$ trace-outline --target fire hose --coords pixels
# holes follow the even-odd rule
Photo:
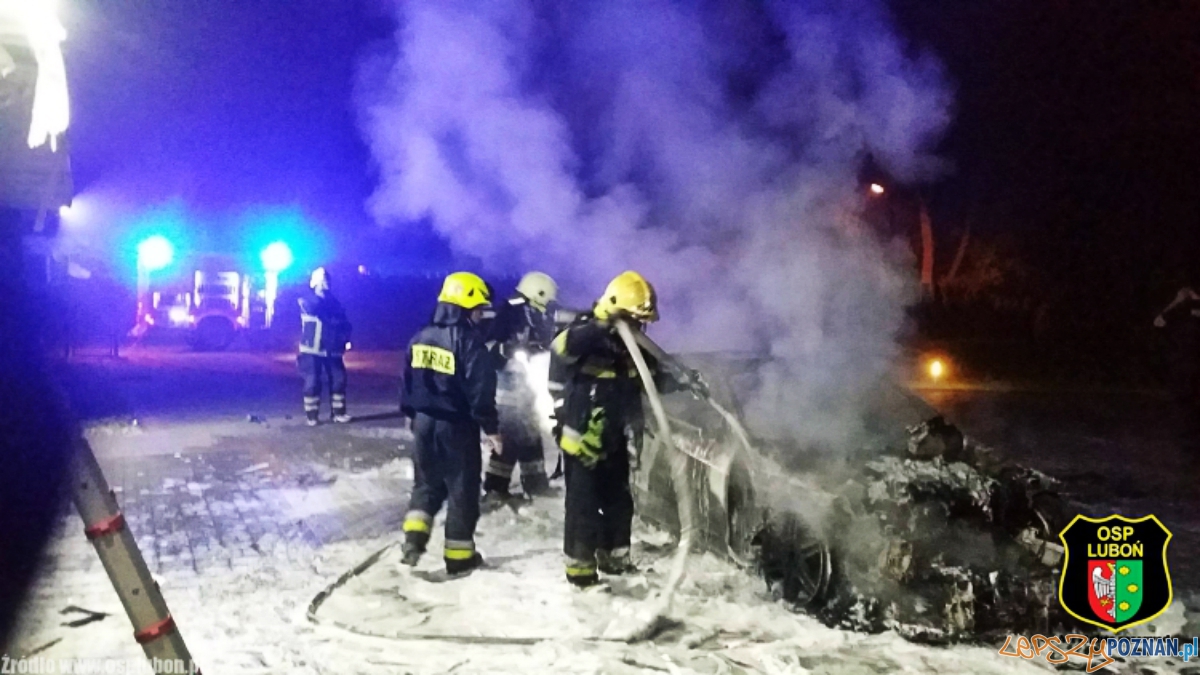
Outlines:
[[[529,645],[555,639],[553,636],[539,637],[494,637],[473,635],[435,634],[400,631],[376,631],[362,628],[336,620],[321,620],[317,614],[321,606],[334,592],[378,563],[387,552],[401,543],[397,540],[382,547],[346,572],[316,595],[310,602],[306,615],[308,620],[315,625],[328,625],[359,636],[366,637],[399,640],[420,640],[441,641],[468,644],[506,645]]]
[[[746,431],[737,416],[716,401],[708,392],[693,394],[714,409],[726,423],[744,452],[743,459],[750,464],[757,455]],[[652,356],[661,364],[671,368],[682,375],[684,368],[678,364],[677,360],[665,351],[645,334],[639,331],[634,333],[634,339],[641,348]],[[726,540],[727,553],[736,564],[747,569],[753,567],[754,563],[738,552],[732,541]],[[676,452],[670,456],[677,458],[680,453]]]
[[[696,521],[691,494],[691,484],[682,452],[671,452],[669,461],[672,483],[677,505],[680,528],[679,542],[672,562],[667,584],[650,606],[650,613],[640,617],[638,622],[624,633],[625,642],[650,638],[668,612],[675,593],[682,580],[696,531]],[[616,326],[624,344],[631,355],[642,381],[660,432],[656,437],[657,442],[666,443],[668,448],[675,448],[668,419],[652,375],[632,330],[626,321],[618,320]]]

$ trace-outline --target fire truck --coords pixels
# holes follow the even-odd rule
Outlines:
[[[171,271],[139,272],[139,287],[136,324],[131,334],[139,338],[149,334],[182,333],[194,349],[204,351],[218,351],[229,347],[239,334],[254,332],[268,327],[270,319],[268,308],[274,305],[274,285],[267,279],[249,273],[230,256],[215,254],[203,254],[184,260]]]

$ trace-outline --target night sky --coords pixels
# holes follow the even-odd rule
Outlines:
[[[977,227],[1010,234],[1040,272],[1078,289],[1071,280],[1106,281],[1105,293],[1137,287],[1150,296],[1188,277],[1198,284],[1200,211],[1196,183],[1200,161],[1200,11],[1197,3],[1051,0],[985,0],[962,3],[899,0],[893,4],[912,43],[934,50],[946,65],[957,92],[957,119],[943,147],[958,169],[939,191],[946,202],[959,202],[951,218],[971,217]]]
[[[63,3],[68,39],[65,48],[73,99],[72,153],[78,191],[100,188],[149,203],[177,198],[217,229],[251,205],[298,205],[319,222],[335,230],[360,231],[372,227],[363,206],[372,189],[369,153],[357,130],[353,98],[357,66],[365,45],[387,37],[392,27],[382,14],[356,2],[207,0],[195,3],[166,0],[77,1]]]
[[[1132,302],[1144,302],[1199,269],[1197,181],[1200,152],[1200,4],[1192,2],[1141,3],[1115,0],[978,0],[950,3],[927,0],[896,0],[891,4],[901,32],[915,50],[931,51],[942,60],[957,95],[956,119],[941,148],[956,169],[929,190],[938,226],[955,233],[968,218],[977,232],[1008,237],[1038,273],[1072,294],[1118,278]],[[63,4],[69,37],[66,48],[73,93],[73,159],[79,191],[104,186],[147,201],[177,197],[218,221],[251,204],[297,204],[338,231],[374,230],[363,206],[374,185],[370,156],[356,125],[353,93],[362,54],[387,40],[393,28],[382,1],[152,0],[80,0]]]

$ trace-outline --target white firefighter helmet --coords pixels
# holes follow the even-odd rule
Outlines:
[[[547,274],[535,271],[525,274],[516,287],[516,291],[524,297],[536,308],[544,312],[549,304],[556,301],[558,289],[556,282]]]
[[[318,267],[311,273],[309,285],[313,289],[319,291],[325,291],[329,289],[330,285],[329,275],[324,267]]]

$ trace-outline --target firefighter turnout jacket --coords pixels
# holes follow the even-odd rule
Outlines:
[[[554,336],[555,326],[553,316],[537,308],[526,298],[518,292],[499,308],[490,328],[488,342],[495,343],[497,352],[504,358],[509,358],[516,349],[524,349],[531,352],[543,352],[549,349]]]
[[[552,349],[551,390],[555,400],[555,437],[563,451],[591,464],[604,458],[603,440],[608,432],[630,428],[640,430],[644,420],[641,382],[633,360],[620,339],[612,323],[598,320],[591,314],[583,314],[574,323],[555,337]],[[643,355],[655,378],[655,385],[664,393],[680,390],[680,383],[660,369],[655,358],[643,350]]]
[[[489,436],[498,432],[498,416],[495,402],[496,388],[496,371],[480,330],[468,320],[468,311],[451,303],[439,302],[432,322],[418,333],[409,344],[406,357],[402,411],[411,419],[419,412],[434,418],[449,421],[473,421]]]
[[[310,291],[299,299],[302,330],[299,353],[319,356],[340,356],[344,353],[351,337],[351,325],[341,304],[330,292],[320,295]]]
[[[500,307],[488,331],[488,337],[498,375],[497,401],[502,435],[504,439],[502,452],[489,455],[483,489],[490,494],[507,496],[514,468],[519,464],[521,469],[521,483],[527,494],[546,494],[549,490],[549,481],[546,475],[542,442],[542,431],[537,404],[539,393],[531,384],[532,369],[543,368],[547,364],[517,357],[523,351],[528,356],[548,351],[554,336],[554,317],[539,308],[519,291]]]

